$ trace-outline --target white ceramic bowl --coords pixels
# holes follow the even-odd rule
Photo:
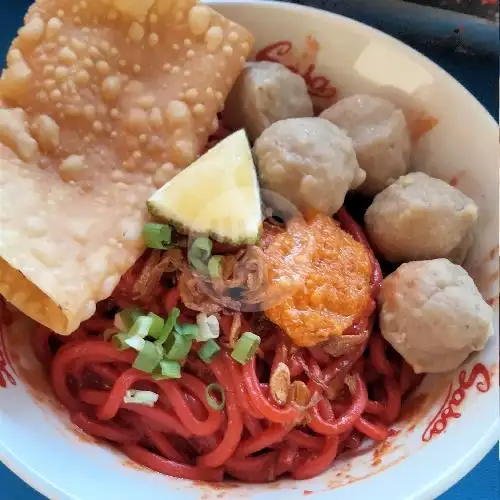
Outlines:
[[[285,481],[273,485],[218,488],[163,476],[132,465],[118,453],[75,432],[62,410],[52,399],[23,335],[24,321],[17,321],[1,334],[0,386],[0,459],[18,475],[49,498],[81,500],[163,498],[175,499],[256,498],[271,500],[286,495],[287,499],[303,498],[305,492],[314,493],[314,498],[329,498],[335,488],[335,498],[426,499],[434,498],[466,474],[498,440],[498,314],[495,334],[484,351],[471,358],[456,372],[445,376],[427,377],[418,393],[407,406],[405,419],[399,424],[401,432],[377,448],[368,449],[362,456],[341,458],[330,471],[315,479],[301,482]],[[403,44],[373,29],[340,16],[288,4],[245,1],[213,3],[224,14],[249,28],[256,37],[256,49],[286,64],[296,65],[308,43],[309,53],[299,69],[317,95],[331,97],[334,85],[341,95],[363,91],[392,96],[413,115],[422,109],[438,120],[438,124],[418,142],[414,157],[416,168],[454,183],[478,203],[481,213],[477,237],[468,262],[468,267],[485,297],[493,302],[498,297],[498,131],[496,123],[469,93],[439,67]],[[318,42],[317,59],[310,51],[316,44],[306,41],[308,36],[314,36]]]

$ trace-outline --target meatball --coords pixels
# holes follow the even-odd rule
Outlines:
[[[246,66],[229,95],[226,101],[224,116],[224,123],[231,129],[244,128],[252,142],[271,124],[282,119],[300,117],[313,117],[313,106],[305,82],[301,76],[294,73],[281,64],[270,62],[249,62]]]
[[[382,190],[408,171],[410,159],[411,143],[409,130],[403,112],[385,99],[367,95],[356,95],[342,99],[325,111],[319,116],[339,126],[352,138],[360,167],[366,171],[366,180],[357,190],[367,195],[374,195]]]
[[[318,118],[297,118],[276,122],[264,131],[254,144],[254,152],[262,186],[288,199],[302,211],[310,209],[331,215],[338,211],[343,204],[346,193],[350,188],[358,186],[365,179],[365,174],[358,164],[351,139],[336,126],[325,120]]]
[[[481,350],[485,345],[491,333],[493,311],[481,296],[472,279],[463,268],[444,258],[403,264],[384,280],[379,298],[380,310],[380,329],[383,336],[418,373],[426,372],[431,373],[446,372],[459,366],[471,352]]]
[[[424,173],[416,172],[405,175],[376,196],[365,214],[366,229],[372,243],[387,261],[398,262],[439,258],[460,253],[458,247],[470,243],[470,234],[477,219],[478,209],[475,203],[468,197],[442,180],[433,178]]]
[[[470,230],[461,241],[458,246],[453,249],[446,257],[452,262],[459,265],[463,264],[467,256],[468,252],[474,241],[474,235],[472,230]]]

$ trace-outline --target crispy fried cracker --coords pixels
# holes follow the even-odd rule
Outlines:
[[[248,32],[207,7],[188,0],[38,0],[30,9],[10,49],[0,83],[0,184],[0,293],[29,316],[59,333],[68,334],[95,311],[95,302],[109,296],[122,275],[142,252],[141,229],[145,215],[145,200],[177,170],[189,164],[202,149],[210,133],[217,129],[217,116],[251,49],[252,37]]]

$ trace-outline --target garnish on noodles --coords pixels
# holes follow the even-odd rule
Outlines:
[[[291,338],[295,345],[311,347],[339,335],[366,311],[373,299],[370,295],[370,282],[372,274],[372,264],[366,248],[356,241],[328,216],[316,214],[302,225],[302,230],[313,239],[314,249],[305,265],[307,269],[296,291],[292,291],[278,304],[265,311],[268,318],[283,329]],[[266,252],[271,263],[269,271],[272,285],[280,287],[282,282],[286,282],[285,287],[294,279],[289,275],[296,272],[296,267],[290,261],[290,247],[293,243],[289,233],[285,231],[274,238]],[[299,257],[305,257],[302,252]]]

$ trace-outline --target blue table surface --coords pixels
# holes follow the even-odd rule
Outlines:
[[[434,47],[413,44],[415,48],[423,53],[440,65],[450,73],[474,94],[479,101],[487,108],[498,121],[498,80],[499,72],[497,59],[473,57],[467,55],[454,53]],[[494,449],[465,477],[447,492],[441,496],[439,500],[491,500],[500,498],[499,475],[499,454],[498,449]],[[0,7],[2,15],[0,22],[0,59],[2,59],[11,39],[20,23],[26,7],[30,2],[26,0],[0,0]],[[40,500],[44,498],[6,468],[0,463],[0,482],[1,486],[0,500]]]

